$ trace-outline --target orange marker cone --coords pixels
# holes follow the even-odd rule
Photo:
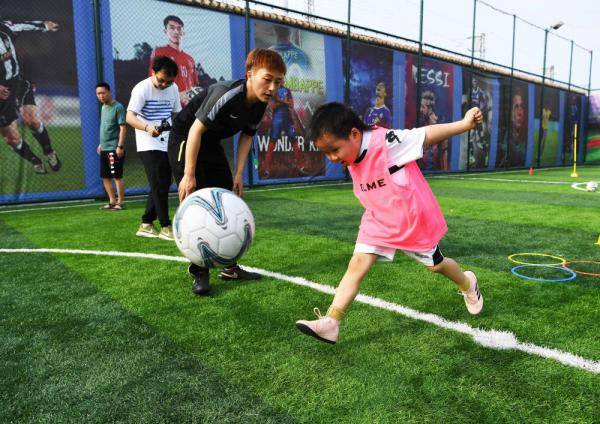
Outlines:
[[[529,170],[529,175],[532,176],[533,176],[534,172],[533,167],[530,167]]]

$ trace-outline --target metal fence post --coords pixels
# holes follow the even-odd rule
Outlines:
[[[592,67],[593,61],[593,50],[590,50],[589,74],[588,80],[587,101],[587,106],[586,111],[588,115],[589,113],[591,101],[590,99],[591,93]],[[582,137],[581,137],[584,147],[583,157],[580,159],[581,163],[585,163],[587,152],[587,142],[586,144],[588,129],[585,121],[584,122],[584,131],[582,131]],[[583,116],[584,120],[585,120],[586,120],[586,116]]]
[[[513,14],[513,25],[512,42],[511,65],[511,71],[509,81],[509,87],[508,106],[507,110],[508,118],[507,130],[506,143],[505,150],[506,148],[506,156],[505,169],[509,168],[510,144],[512,140],[513,136],[511,127],[512,123],[512,109],[513,87],[514,70],[515,50],[516,24],[516,16],[517,15]]]
[[[249,0],[246,0],[245,5],[245,50],[246,58],[250,51],[250,9]],[[254,146],[254,138],[253,136],[252,145],[248,154],[247,162],[248,172],[248,184],[251,188],[253,185],[254,159],[254,153],[255,155]]]
[[[344,97],[344,102],[346,105],[350,105],[350,87],[351,53],[351,0],[348,0],[347,3],[348,8],[347,11],[347,21],[346,42],[346,46],[345,53],[346,57],[344,73],[345,78]]]
[[[97,72],[97,82],[101,82],[104,78],[103,73],[103,64],[102,45],[100,17],[100,0],[92,0],[92,6],[94,10],[94,29],[95,35],[95,52]]]
[[[468,100],[469,108],[473,107],[472,94],[474,74],[474,61],[475,43],[476,21],[477,0],[473,0],[473,12],[472,35],[471,55],[470,68],[470,75],[468,87]],[[472,131],[468,130],[467,147],[466,170],[469,171],[470,169],[470,163],[469,163],[471,152],[471,137]]]
[[[542,128],[543,118],[544,97],[545,81],[546,63],[547,55],[547,42],[549,29],[548,31],[547,27],[544,31],[544,53],[543,58],[542,79],[541,92],[540,97],[539,118],[538,145],[538,150],[537,155],[536,166],[539,167],[541,158],[541,143],[543,135],[543,126]]]
[[[422,62],[423,56],[423,37],[424,15],[424,0],[420,0],[420,15],[419,38],[419,45],[417,65],[416,88],[416,118],[415,127],[419,127],[421,124],[420,108],[421,102],[422,87],[421,84]],[[406,75],[405,78],[412,78],[412,75]]]

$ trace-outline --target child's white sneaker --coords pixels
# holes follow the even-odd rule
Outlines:
[[[472,271],[465,271],[464,273],[471,282],[469,290],[465,292],[460,291],[463,296],[467,309],[470,314],[475,315],[479,314],[482,309],[483,305],[483,297],[479,289],[477,279],[475,275]]]
[[[339,333],[339,321],[328,316],[322,316],[318,308],[314,308],[314,312],[319,319],[310,321],[308,320],[300,320],[296,322],[296,327],[303,333],[311,336],[321,341],[332,344],[336,344]]]

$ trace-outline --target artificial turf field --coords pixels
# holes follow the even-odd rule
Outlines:
[[[445,213],[450,230],[440,245],[445,254],[477,273],[486,302],[480,317],[470,317],[453,285],[400,254],[393,263],[377,263],[363,283],[361,293],[474,328],[511,332],[522,342],[583,357],[589,369],[573,367],[541,356],[512,349],[497,350],[477,344],[471,336],[369,305],[355,302],[343,323],[339,343],[331,347],[301,334],[294,328],[294,320],[311,317],[313,306],[326,310],[332,296],[273,277],[246,283],[222,282],[213,274],[213,296],[203,299],[190,294],[191,282],[183,263],[155,259],[56,253],[0,253],[0,422],[415,422],[600,422],[600,278],[579,276],[570,283],[543,283],[523,280],[511,275],[508,254],[520,252],[548,253],[572,260],[600,260],[600,194],[573,190],[571,182],[600,181],[600,166],[579,168],[580,178],[570,179],[570,168],[539,170],[531,177],[524,171],[432,177],[428,179]],[[256,218],[256,239],[242,264],[335,287],[346,268],[362,211],[348,185],[247,190],[245,197]],[[178,256],[174,243],[134,237],[144,201],[129,199],[123,212],[99,212],[101,202],[0,208],[0,249],[42,248],[137,252]],[[600,265],[586,265],[587,272],[600,272]],[[549,279],[564,275],[555,271],[542,274]]]

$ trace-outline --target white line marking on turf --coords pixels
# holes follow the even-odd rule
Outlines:
[[[435,314],[425,313],[375,297],[359,294],[356,298],[357,302],[393,312],[415,320],[426,322],[439,327],[471,336],[476,343],[487,348],[502,350],[508,350],[512,349],[549,359],[553,359],[565,365],[594,373],[600,374],[600,361],[589,360],[571,353],[519,341],[513,333],[508,331],[486,330],[472,327],[465,323],[449,321]],[[105,251],[65,249],[48,249],[44,248],[34,249],[25,248],[15,249],[1,248],[0,253],[58,253],[124,257],[153,259],[189,263],[187,259],[181,257],[133,252]],[[301,277],[296,277],[252,267],[246,267],[249,271],[257,272],[263,275],[315,290],[332,296],[335,292],[334,287],[307,280]]]
[[[448,176],[443,176],[433,176],[429,178],[438,179],[450,179],[473,180],[493,181],[502,182],[507,182],[528,183],[551,184],[555,184],[562,185],[571,184],[571,182],[557,181],[532,180],[510,179],[499,178],[483,177],[474,177],[454,176],[446,175]]]
[[[576,190],[583,191],[587,192],[588,191],[586,187],[580,187],[583,186],[587,186],[588,183],[586,182],[582,182],[578,183],[573,183],[570,187]]]

